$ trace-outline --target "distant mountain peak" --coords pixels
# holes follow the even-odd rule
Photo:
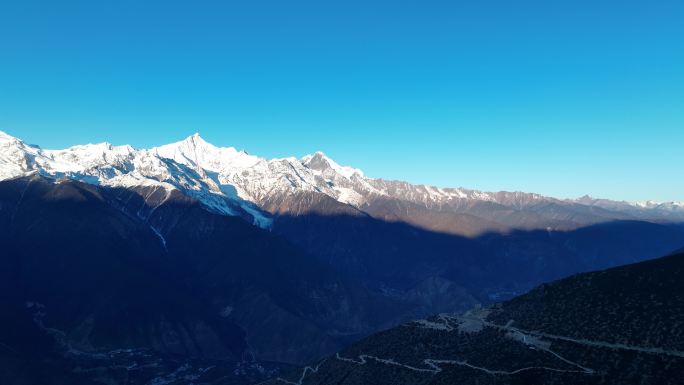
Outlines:
[[[195,133],[189,136],[182,141],[183,142],[191,144],[197,147],[208,147],[206,146],[217,147],[212,144],[208,142],[201,136],[199,132],[195,132]]]
[[[182,147],[182,146],[195,149],[200,148],[219,148],[208,142],[202,138],[200,134],[196,132],[193,134],[180,141],[171,143],[164,146],[171,146]]]
[[[320,172],[334,172],[347,178],[350,178],[355,175],[362,177],[365,176],[361,170],[352,167],[340,165],[321,151],[318,151],[313,154],[306,155],[302,159],[302,163],[308,168]]]

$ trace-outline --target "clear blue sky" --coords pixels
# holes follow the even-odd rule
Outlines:
[[[216,145],[234,146],[265,157],[296,155],[322,150],[341,163],[363,168],[368,175],[446,186],[533,191],[563,197],[589,195],[630,200],[684,200],[684,3],[680,1],[512,1],[508,0],[458,1],[258,1],[23,1],[0,1],[0,129],[44,147],[63,147],[78,143],[103,141],[145,147],[177,140],[198,131]]]

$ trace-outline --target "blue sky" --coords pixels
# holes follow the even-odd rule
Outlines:
[[[298,155],[322,150],[341,163],[361,168],[369,175],[446,186],[462,186],[487,190],[527,190],[560,197],[593,196],[633,200],[684,200],[684,4],[680,1],[354,1],[35,1],[0,1],[0,130],[46,147],[63,147],[78,143],[106,141],[144,147],[178,140],[197,131],[216,145],[234,146],[265,157]]]

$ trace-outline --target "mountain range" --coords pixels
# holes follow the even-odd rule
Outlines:
[[[108,143],[80,145],[61,150],[45,150],[0,132],[0,180],[35,173],[57,179],[64,178],[97,185],[128,188],[153,187],[179,191],[200,201],[207,210],[222,214],[240,216],[261,227],[268,228],[276,215],[298,215],[320,211],[364,214],[387,221],[400,221],[426,229],[462,235],[477,235],[490,231],[504,231],[514,229],[539,229],[568,230],[612,220],[684,221],[684,202],[622,202],[584,197],[572,200],[561,200],[532,193],[512,192],[485,192],[461,188],[442,188],[366,177],[361,170],[340,165],[321,152],[298,158],[264,159],[230,147],[216,147],[195,134],[179,142],[152,148],[139,150],[127,145],[115,146]],[[325,209],[320,205],[329,200]]]
[[[49,151],[0,132],[0,308],[0,358],[0,382],[11,384],[55,383],[74,384],[177,384],[188,383],[245,384],[284,374],[294,366],[317,361],[377,331],[429,315],[463,311],[481,304],[487,306],[523,293],[540,284],[578,273],[656,258],[684,245],[684,206],[680,203],[631,203],[589,198],[566,200],[519,192],[490,193],[460,188],[440,188],[365,177],[361,170],[340,165],[320,152],[300,158],[263,159],[232,148],[213,147],[197,134],[179,142],[143,150],[103,143]]]

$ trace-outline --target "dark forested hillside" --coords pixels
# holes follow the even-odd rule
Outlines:
[[[367,338],[309,368],[270,382],[275,383],[356,385],[361,384],[659,384],[680,384],[684,375],[684,284],[681,277],[684,272],[684,254],[678,253],[660,259],[579,275],[537,287],[529,293],[487,308],[476,308],[463,314],[444,314],[402,325]]]

